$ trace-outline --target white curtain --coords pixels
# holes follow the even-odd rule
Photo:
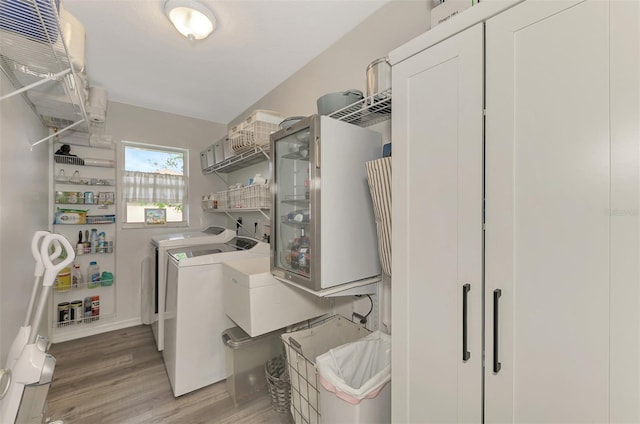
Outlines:
[[[179,175],[173,175],[157,173],[152,173],[132,171],[124,171],[124,194],[126,202],[157,203],[166,203],[171,204],[183,202],[184,198],[186,183],[186,177]]]

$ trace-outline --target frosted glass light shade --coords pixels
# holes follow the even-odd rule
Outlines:
[[[191,40],[200,40],[206,38],[215,30],[216,22],[215,18],[212,12],[203,5],[193,0],[167,0],[164,7],[165,13],[176,29],[183,35]]]

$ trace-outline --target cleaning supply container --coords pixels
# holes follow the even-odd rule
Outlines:
[[[226,381],[228,391],[236,406],[241,403],[254,399],[258,395],[266,391],[267,385],[264,370],[265,363],[272,358],[282,354],[283,347],[279,336],[285,331],[279,330],[256,337],[251,337],[239,327],[232,327],[222,332],[222,338],[225,345],[225,360],[227,377]]]
[[[95,288],[100,286],[100,270],[99,266],[96,261],[91,261],[87,269],[87,288]]]

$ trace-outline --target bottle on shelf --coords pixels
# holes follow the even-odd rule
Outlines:
[[[99,241],[99,237],[97,231],[97,229],[93,229],[91,230],[90,239],[90,247],[91,253],[98,253]]]
[[[100,319],[100,295],[96,295],[91,297],[91,321],[95,321]]]
[[[78,236],[78,240],[76,250],[76,255],[82,255],[84,254],[84,250],[83,235],[82,230],[80,230]]]
[[[106,251],[106,236],[105,232],[100,232],[98,235],[98,242],[97,253],[105,253]]]
[[[297,270],[298,268],[298,259],[300,244],[300,238],[296,237],[293,242],[291,246],[290,261],[290,265],[292,269]]]
[[[298,251],[298,268],[301,273],[309,274],[310,270],[310,251],[309,238],[305,234],[305,230],[303,227],[301,230],[300,243]]]
[[[96,261],[91,261],[89,266],[87,269],[87,287],[92,288],[99,287],[101,283],[100,282],[100,269]]]
[[[72,283],[72,287],[77,288],[82,286],[84,282],[84,278],[79,265],[77,264],[73,264],[72,275],[71,274]]]

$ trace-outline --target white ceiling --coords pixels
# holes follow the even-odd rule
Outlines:
[[[217,30],[208,38],[198,42],[191,42],[179,34],[163,13],[164,0],[64,0],[64,7],[84,24],[86,32],[86,66],[90,84],[106,87],[109,100],[221,123],[228,123],[390,0],[201,0],[217,17]]]

